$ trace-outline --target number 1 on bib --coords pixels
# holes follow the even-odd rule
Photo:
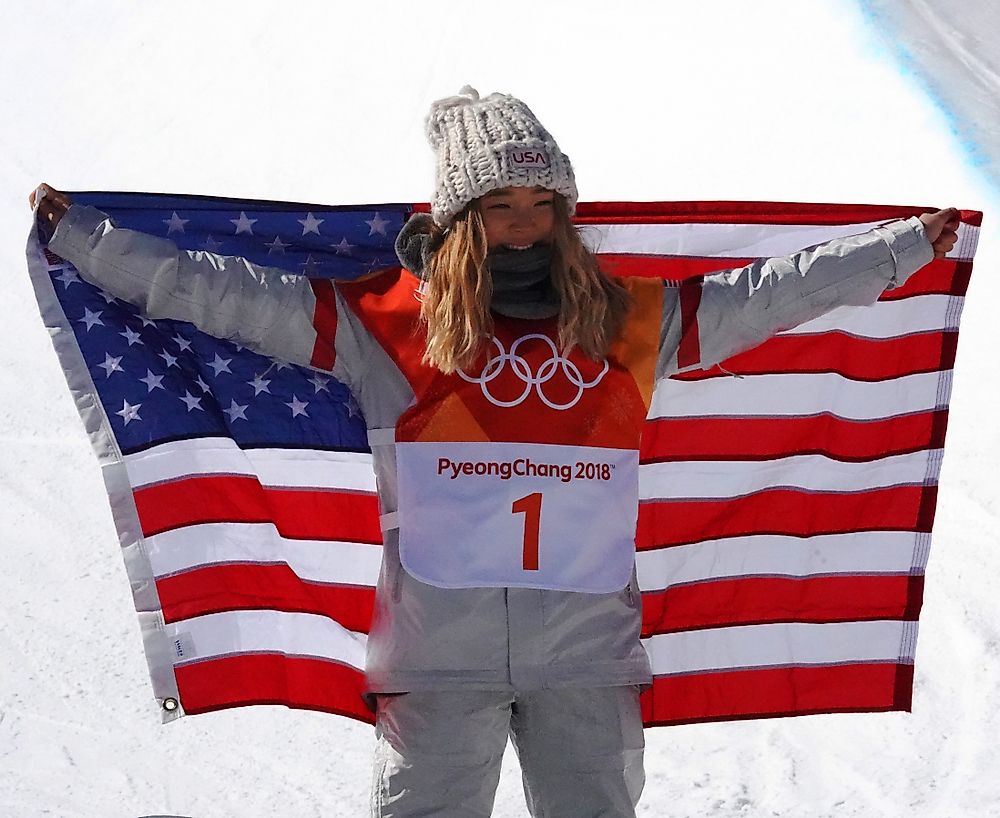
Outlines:
[[[539,534],[542,493],[534,492],[513,502],[512,507],[512,514],[525,513],[525,519],[523,539],[523,559],[522,566],[524,570],[539,570]]]

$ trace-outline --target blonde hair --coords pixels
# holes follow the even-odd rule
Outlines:
[[[488,246],[485,228],[475,200],[458,214],[427,267],[420,317],[426,328],[426,348],[422,361],[446,373],[472,365],[486,342],[492,337],[494,327],[490,309],[492,294],[492,279],[486,264]],[[632,301],[622,285],[602,272],[594,255],[583,243],[576,228],[571,222],[565,200],[560,194],[554,194],[554,220],[551,273],[552,283],[559,296],[558,342],[563,352],[577,347],[590,358],[597,360],[604,358],[621,329]]]

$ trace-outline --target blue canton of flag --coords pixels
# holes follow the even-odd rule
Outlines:
[[[49,254],[50,270],[58,300],[69,319],[81,351],[122,452],[126,454],[172,440],[209,436],[229,436],[242,448],[279,445],[367,452],[366,428],[357,403],[344,385],[327,375],[257,354],[236,344],[204,334],[187,322],[148,319],[139,310],[82,280],[68,264]],[[329,207],[158,194],[77,193],[74,202],[91,205],[109,214],[116,225],[171,239],[183,250],[242,257],[256,264],[315,278],[350,280],[396,264],[393,241],[411,211],[410,205],[388,204],[371,210],[348,207]]]

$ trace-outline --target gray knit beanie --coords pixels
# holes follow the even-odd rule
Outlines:
[[[458,95],[435,101],[426,120],[427,137],[437,157],[436,186],[432,207],[434,222],[446,229],[455,216],[471,201],[499,188],[543,186],[566,197],[570,215],[574,214],[578,195],[571,162],[527,106],[513,96],[495,93],[481,99],[477,91],[465,85]]]

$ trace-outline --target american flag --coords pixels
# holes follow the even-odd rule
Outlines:
[[[964,210],[957,247],[867,308],[844,308],[786,332],[713,368],[663,380],[656,387],[641,450],[637,567],[643,602],[643,641],[651,659],[655,681],[642,700],[646,725],[833,712],[910,709],[916,634],[943,448],[959,322],[982,214]],[[380,562],[378,507],[364,420],[348,388],[326,375],[265,357],[176,321],[151,319],[83,280],[32,231],[26,255],[41,311],[102,467],[143,635],[153,690],[164,719],[249,704],[279,704],[374,720],[362,700],[365,645]],[[353,279],[396,264],[393,239],[410,214],[427,205],[391,204],[340,207],[139,193],[74,193],[73,201],[101,208],[121,226],[171,238],[182,248],[237,256],[315,278]],[[776,203],[581,203],[576,220],[610,274],[660,276],[673,285],[695,287],[703,274],[779,255],[921,212],[920,208]]]

